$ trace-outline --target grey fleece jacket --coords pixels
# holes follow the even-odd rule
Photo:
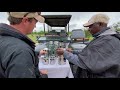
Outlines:
[[[100,74],[100,77],[120,77],[120,69],[119,71],[120,67],[120,40],[117,38],[113,36],[110,35],[116,34],[116,31],[112,29],[108,29],[110,30],[107,30],[101,33],[92,41],[80,52],[76,51],[78,52],[71,53],[66,51],[64,51],[64,57],[72,63],[87,71],[88,71],[94,74]]]

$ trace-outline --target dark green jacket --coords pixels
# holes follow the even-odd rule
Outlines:
[[[38,69],[38,61],[39,61],[37,56],[34,50],[34,46],[35,47],[33,42],[26,36],[18,32],[18,31],[6,24],[0,24],[0,78],[38,78],[36,77],[40,78],[41,77]]]

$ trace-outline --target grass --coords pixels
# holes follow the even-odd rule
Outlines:
[[[93,40],[93,37],[89,37],[89,41]]]
[[[37,39],[36,38],[37,34],[33,34],[35,35],[31,34],[27,36],[33,41],[33,42],[38,43]]]

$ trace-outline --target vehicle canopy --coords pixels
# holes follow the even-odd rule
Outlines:
[[[73,15],[42,15],[45,19],[45,23],[51,27],[51,28],[54,27],[65,27],[64,31],[65,30],[67,33],[67,29],[69,33],[69,22],[72,16]],[[44,33],[45,31],[45,25],[44,27]],[[48,31],[49,33],[49,30]]]
[[[71,15],[43,15],[43,16],[45,19],[45,23],[52,27],[66,27],[69,22],[71,18]]]

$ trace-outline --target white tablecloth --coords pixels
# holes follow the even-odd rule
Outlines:
[[[59,66],[58,61],[57,59],[54,65],[48,64],[49,65],[44,65],[41,61],[40,59],[39,61],[39,70],[43,69],[47,69],[48,71],[48,78],[66,78],[66,77],[70,78],[74,78],[69,64],[68,60],[66,60],[66,64],[62,65],[60,65]]]

